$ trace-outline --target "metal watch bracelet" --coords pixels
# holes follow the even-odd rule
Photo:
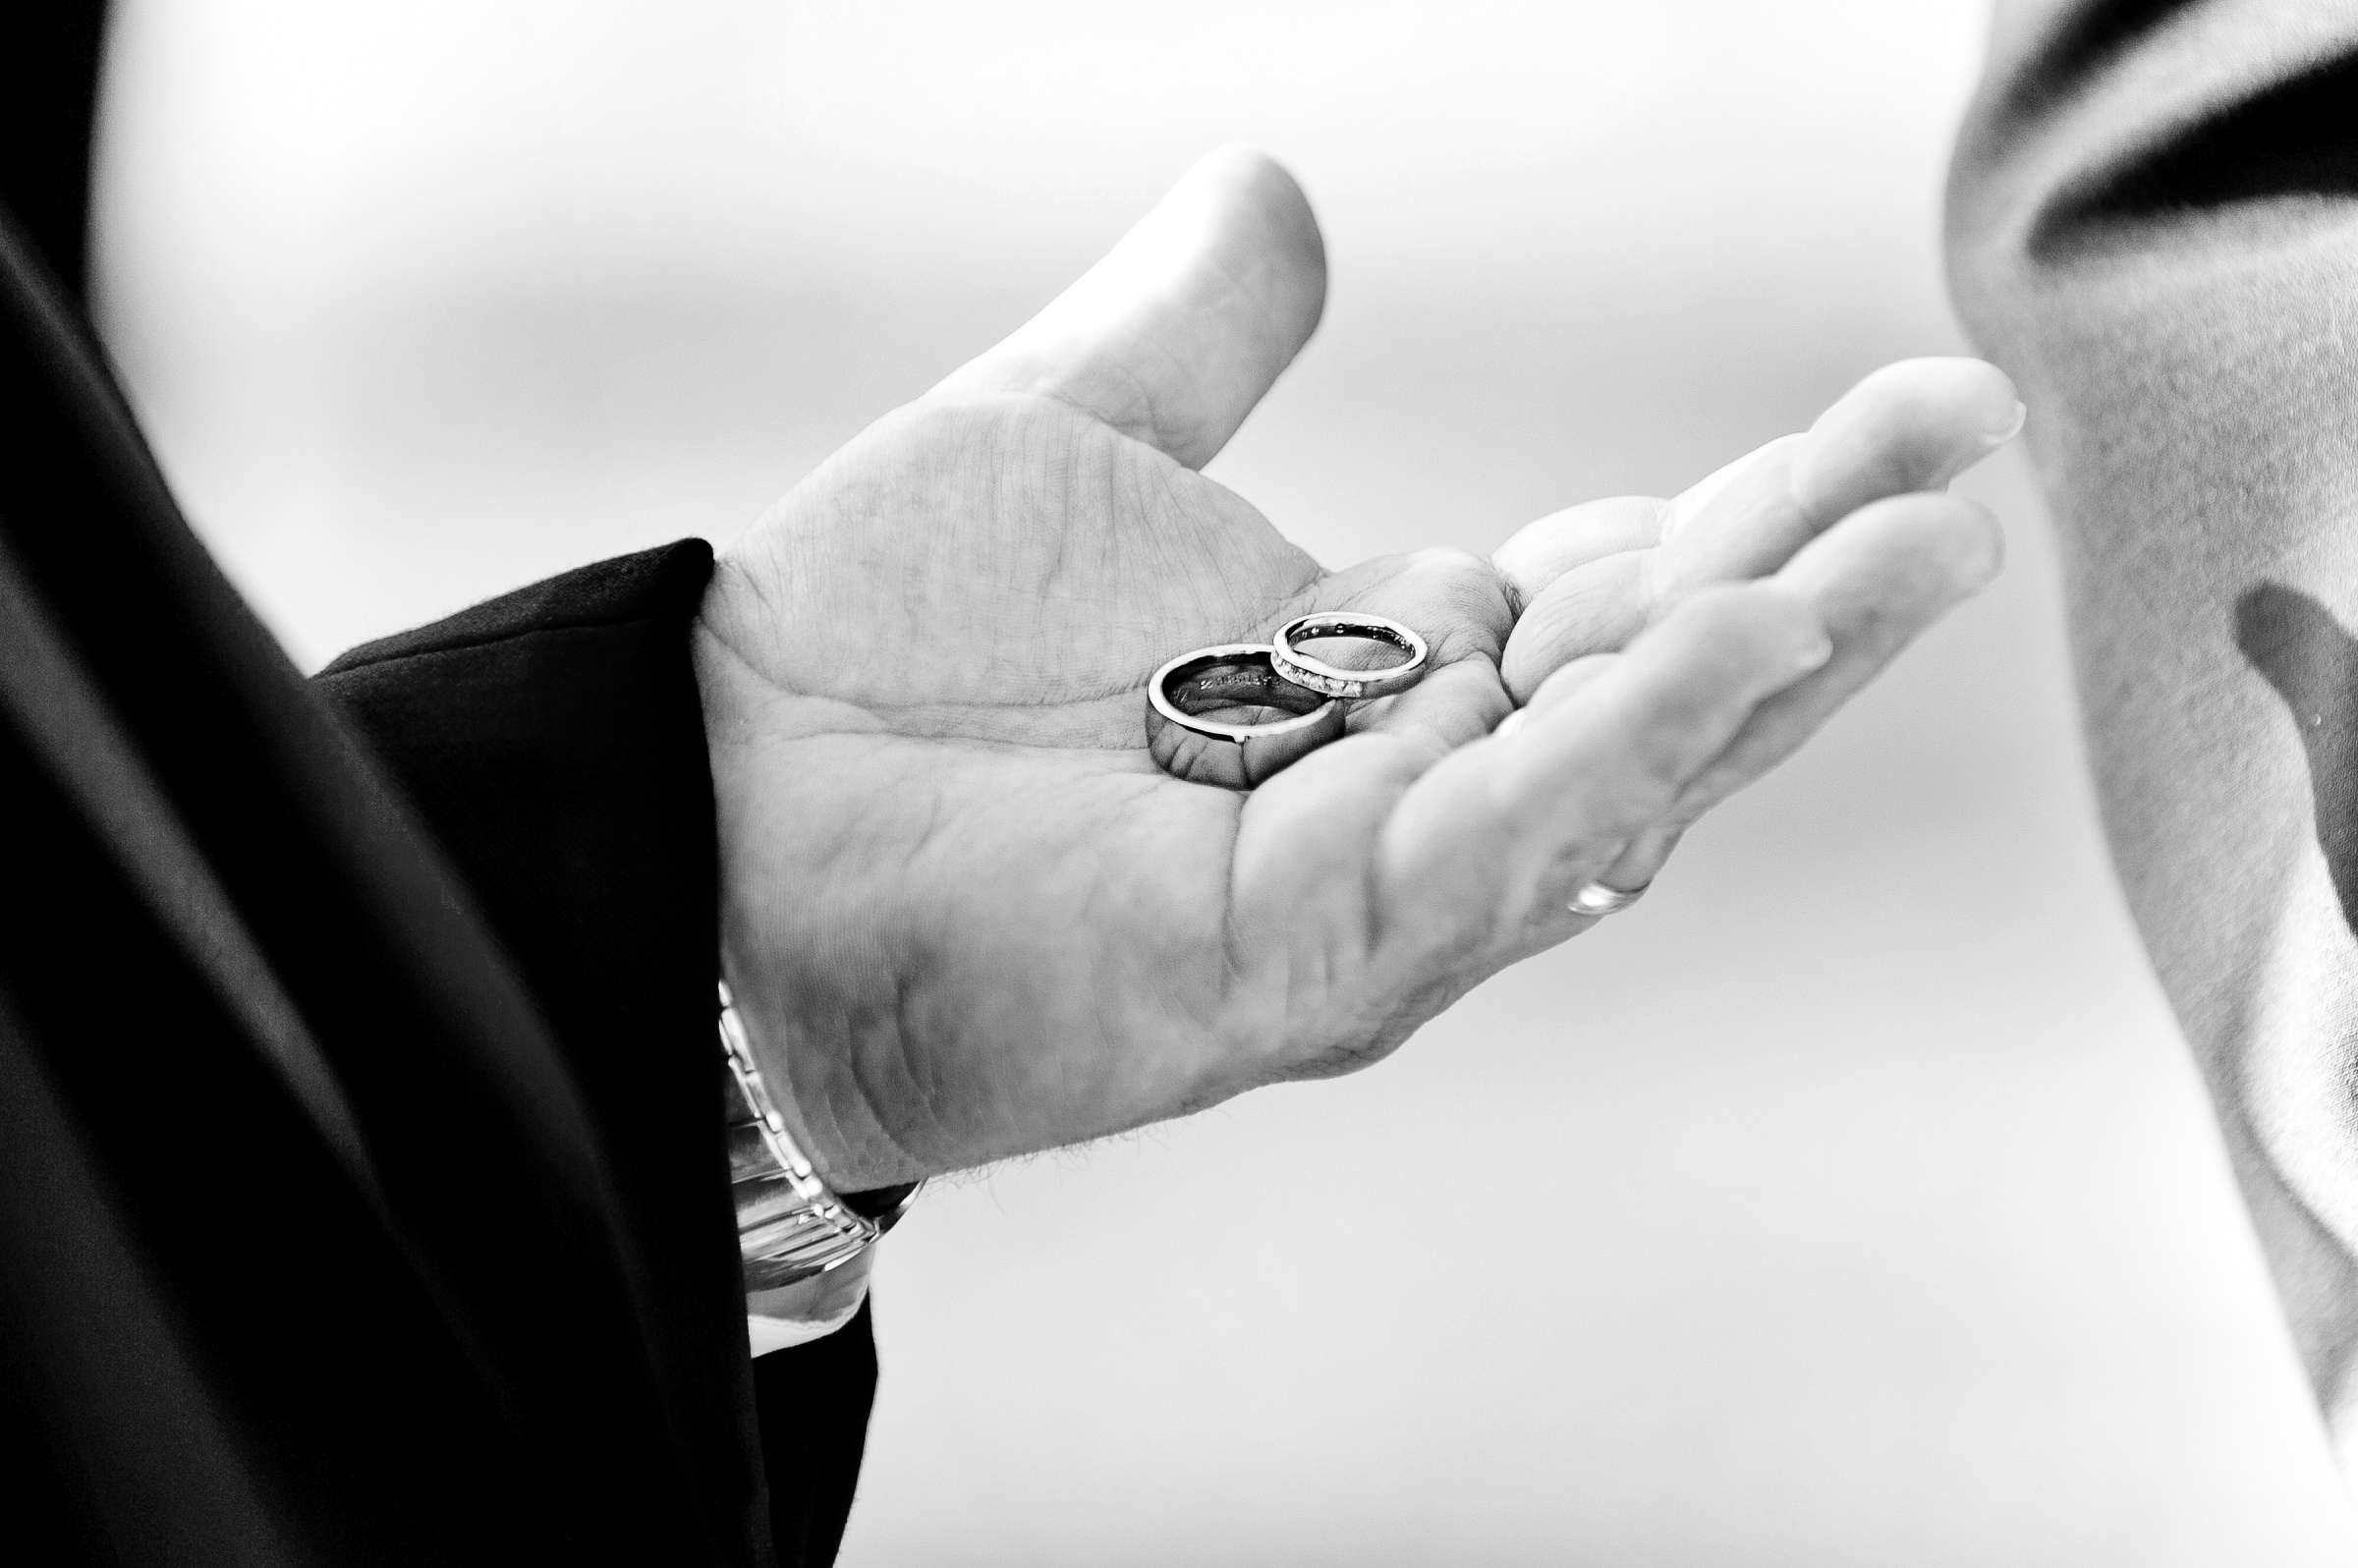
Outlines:
[[[730,1175],[747,1292],[773,1290],[831,1270],[857,1259],[896,1224],[926,1184],[922,1181],[847,1200],[828,1187],[793,1138],[759,1071],[727,983],[718,982],[718,1034],[736,1091],[728,1137]]]

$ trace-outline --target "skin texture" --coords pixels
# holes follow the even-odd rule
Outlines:
[[[1675,502],[1619,498],[1562,512],[1522,532],[1491,560],[1440,549],[1327,571],[1283,539],[1246,501],[1199,474],[1312,333],[1324,296],[1323,247],[1300,190],[1265,158],[1228,151],[1204,162],[1106,259],[1022,330],[837,453],[722,557],[696,635],[721,829],[725,964],[765,1068],[822,1171],[840,1187],[874,1187],[1177,1116],[1266,1082],[1341,1073],[1376,1059],[1487,975],[1588,927],[1564,901],[1592,877],[1643,881],[1696,813],[1789,752],[1913,635],[1993,574],[1999,552],[1993,521],[1937,487],[2011,433],[2020,410],[2005,378],[1974,361],[1917,362],[1879,372],[1804,435],[1763,450]],[[1245,795],[1164,776],[1144,751],[1144,681],[1175,651],[1265,637],[1301,612],[1368,610],[1415,625],[1433,644],[1433,672],[1413,692],[1355,710],[1350,734]]]

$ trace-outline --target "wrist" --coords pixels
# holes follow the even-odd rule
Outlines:
[[[870,1218],[892,1205],[904,1189],[954,1165],[927,1163],[896,1142],[852,1073],[797,1023],[794,1014],[766,994],[769,981],[757,973],[740,981],[750,967],[724,961],[724,985],[732,995],[738,1035],[791,1144],[806,1157],[814,1175],[854,1212]]]
[[[712,790],[724,984],[733,996],[745,1042],[788,1132],[822,1180],[838,1194],[859,1194],[920,1180],[929,1173],[895,1149],[854,1084],[846,1082],[820,1041],[800,1041],[787,999],[799,992],[824,994],[825,976],[791,959],[815,943],[786,935],[773,906],[786,894],[811,895],[808,872],[772,828],[779,786],[807,763],[787,754],[807,727],[780,719],[808,702],[776,686],[740,645],[733,590],[724,589],[724,571],[716,573],[692,633],[692,659],[702,709]]]
[[[724,980],[717,989],[718,1036],[738,1100],[729,1128],[731,1184],[745,1282],[749,1294],[775,1292],[863,1261],[875,1243],[895,1225],[924,1183],[911,1183],[870,1194],[866,1203],[848,1202],[823,1179],[787,1123],[780,1104],[755,1058],[731,990]]]

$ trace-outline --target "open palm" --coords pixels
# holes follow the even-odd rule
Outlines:
[[[1559,515],[1492,560],[1438,550],[1326,572],[1199,467],[1215,453],[1316,326],[1324,281],[1317,230],[1293,184],[1265,160],[1230,154],[1207,162],[1098,268],[1022,332],[839,452],[723,558],[699,625],[698,651],[719,810],[727,962],[756,1041],[822,1169],[844,1187],[877,1185],[1140,1125],[1270,1082],[1372,1061],[1486,975],[1583,926],[1564,898],[1626,855],[1657,858],[1694,810],[1794,745],[1848,689],[1825,680],[1814,701],[1791,688],[1842,651],[1854,685],[1965,585],[1955,523],[1914,520],[1821,569],[1884,601],[1875,634],[1848,651],[1811,584],[1768,580],[1806,540],[1750,563],[1724,542],[1763,533],[1759,516],[1734,517],[1680,554],[1625,501]],[[1412,692],[1356,711],[1350,734],[1246,795],[1176,780],[1157,770],[1143,746],[1144,682],[1170,655],[1207,644],[1260,640],[1295,614],[1366,609],[1414,625],[1432,644],[1434,670]],[[1851,440],[1850,468],[1905,445],[1953,409],[1915,413]],[[1905,491],[1945,459],[1915,452],[1868,489]],[[1491,733],[1521,700],[1532,709],[1512,739]]]

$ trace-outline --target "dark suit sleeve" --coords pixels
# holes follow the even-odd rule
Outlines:
[[[2116,867],[2155,965],[2195,1051],[2310,1373],[2347,1451],[2358,1454],[2358,1126],[2348,1113],[2358,1061],[2358,11],[2292,0],[2010,0],[2000,7],[1991,70],[1958,146],[1949,196],[1949,269],[1958,305],[1982,349],[2017,378],[2030,411],[2027,436],[2059,534],[2083,714]]]
[[[12,7],[0,34],[0,196],[27,241],[43,258],[60,291],[79,309],[84,305],[92,112],[99,86],[101,50],[107,28],[107,6],[94,0],[43,0],[36,4]]]
[[[745,1354],[741,1320],[716,1338],[706,1304],[734,1289],[735,1259],[717,1089],[724,1072],[712,1034],[717,897],[712,794],[688,637],[712,563],[709,546],[697,539],[584,568],[342,656],[317,679],[406,793],[533,996],[582,1091],[640,1266],[649,1280],[698,1280],[700,1289],[652,1292],[657,1329],[684,1359],[711,1362],[695,1379],[719,1388],[735,1381],[724,1363]],[[875,1373],[867,1313],[835,1334],[757,1363],[758,1434],[782,1561],[830,1561],[849,1506]]]
[[[873,1370],[865,1325],[750,1374],[721,1158],[710,1033],[712,821],[683,634],[707,563],[695,544],[564,578],[360,655],[327,682],[359,733],[304,683],[187,531],[81,309],[89,132],[105,8],[91,0],[15,8],[0,26],[0,1474],[35,1492],[5,1538],[23,1561],[200,1564],[528,1561],[748,1564],[800,1563],[829,1556],[847,1504]]]

